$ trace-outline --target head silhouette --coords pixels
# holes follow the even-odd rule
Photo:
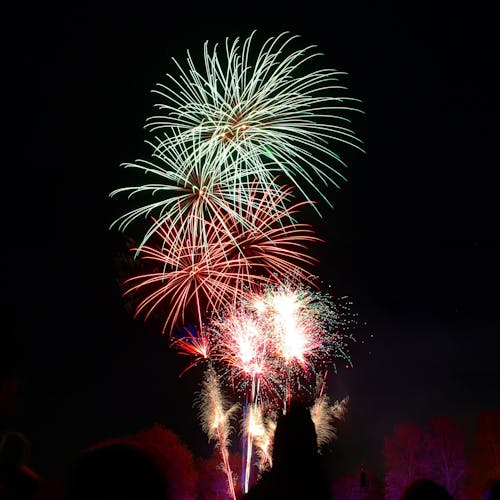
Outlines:
[[[293,399],[290,404],[286,414],[280,415],[278,420],[274,438],[273,451],[273,468],[302,466],[311,459],[315,460],[317,453],[317,437],[313,421],[309,410],[303,401],[298,399]]]
[[[31,444],[24,434],[14,431],[6,431],[0,438],[0,463],[6,465],[20,467],[29,463],[31,452]]]
[[[130,444],[116,443],[93,448],[82,453],[69,476],[67,488],[66,500],[164,500],[168,498],[166,491],[166,482],[160,469],[153,457],[139,447]]]
[[[7,498],[11,500],[26,500],[35,499],[38,489],[39,478],[28,466],[31,453],[31,444],[24,434],[14,431],[7,431],[0,436],[0,480],[3,490],[0,494],[0,498]]]
[[[500,479],[496,479],[492,484],[490,489],[489,489],[485,498],[488,500],[500,500]]]
[[[439,485],[433,481],[428,479],[421,479],[413,482],[406,488],[401,497],[401,500],[452,500],[452,498],[445,488]]]
[[[263,475],[261,479],[248,494],[248,499],[270,499],[309,498],[317,500],[329,498],[329,489],[324,474],[323,465],[317,450],[317,438],[315,429],[309,409],[303,400],[292,400],[286,413],[280,416],[278,420],[274,438],[273,451],[273,462],[272,469]]]

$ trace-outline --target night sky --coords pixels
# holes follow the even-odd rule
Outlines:
[[[324,219],[309,215],[308,219],[327,242],[313,250],[320,261],[316,272],[339,296],[348,295],[359,318],[358,342],[352,348],[353,369],[342,368],[328,382],[332,398],[350,397],[350,413],[330,457],[336,473],[356,471],[362,461],[380,471],[382,438],[398,423],[412,421],[425,425],[432,416],[450,415],[471,429],[478,411],[500,408],[500,380],[497,358],[500,341],[498,204],[499,78],[498,12],[494,2],[455,3],[445,8],[418,2],[413,9],[402,2],[372,6],[359,2],[331,2],[327,11],[318,1],[279,7],[274,2],[217,4],[206,2],[202,8],[186,1],[164,6],[34,7],[24,4],[6,16],[8,44],[3,77],[10,86],[4,95],[4,125],[9,131],[3,150],[3,312],[0,374],[4,389],[18,385],[10,409],[4,413],[2,425],[24,431],[33,443],[33,468],[43,476],[56,479],[78,450],[99,440],[129,434],[156,421],[176,431],[197,456],[211,452],[191,406],[201,373],[195,370],[177,378],[187,363],[169,350],[167,341],[153,327],[131,317],[120,295],[114,258],[125,249],[124,237],[107,228],[130,204],[107,197],[110,191],[125,184],[120,164],[147,155],[143,125],[155,101],[150,91],[171,67],[170,57],[183,58],[187,49],[199,54],[204,41],[223,42],[225,37],[248,36],[255,28],[263,38],[289,30],[325,53],[322,64],[347,72],[346,83],[352,96],[362,99],[365,115],[355,116],[354,126],[365,143],[366,155],[344,149],[349,182],[328,192],[335,209],[323,208]]]

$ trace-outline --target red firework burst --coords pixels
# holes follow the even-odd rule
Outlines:
[[[128,288],[125,294],[135,293],[143,296],[136,307],[136,316],[144,312],[146,319],[161,306],[165,313],[163,332],[172,333],[174,326],[186,324],[186,320],[194,322],[201,331],[204,318],[217,310],[237,304],[248,292],[266,283],[274,283],[286,280],[294,282],[311,280],[305,266],[312,265],[314,259],[307,252],[306,243],[319,241],[308,224],[295,224],[292,217],[302,204],[297,204],[288,209],[284,208],[278,213],[276,209],[290,195],[291,189],[283,189],[279,194],[274,190],[261,190],[255,187],[251,202],[242,207],[237,216],[222,214],[214,221],[207,221],[202,234],[190,230],[194,224],[160,225],[156,232],[158,246],[142,246],[139,250],[140,259],[154,264],[152,272],[132,277],[125,282]]]

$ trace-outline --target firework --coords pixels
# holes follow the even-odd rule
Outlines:
[[[310,274],[305,268],[315,261],[306,251],[306,243],[319,241],[308,225],[287,222],[300,207],[295,205],[278,213],[274,210],[288,194],[286,190],[277,196],[268,192],[259,197],[255,192],[251,195],[251,203],[244,213],[236,219],[227,214],[216,221],[203,223],[203,236],[191,227],[187,230],[182,217],[179,225],[157,225],[155,235],[158,242],[156,246],[145,245],[138,249],[140,258],[153,264],[153,272],[138,275],[127,280],[128,290],[124,293],[142,296],[136,308],[136,316],[144,312],[147,319],[155,309],[162,308],[166,311],[163,330],[171,332],[176,323],[185,324],[186,316],[192,316],[199,329],[203,329],[203,318],[222,308],[234,304],[250,290],[258,287],[267,282],[283,281],[284,277],[289,281],[311,281]]]
[[[245,413],[244,424],[244,439],[246,440],[245,447],[246,452],[245,456],[243,486],[243,491],[248,492],[250,477],[253,447],[257,447],[258,460],[257,464],[260,472],[268,468],[272,467],[271,451],[276,423],[275,419],[269,418],[265,421],[263,415],[261,406],[256,404],[252,404],[247,406]]]
[[[157,105],[160,113],[147,120],[153,158],[123,164],[126,168],[138,170],[145,175],[146,182],[112,191],[112,196],[122,193],[138,200],[139,206],[119,217],[112,225],[124,231],[139,219],[152,220],[135,249],[136,255],[161,266],[161,271],[133,277],[128,283],[132,295],[146,294],[137,307],[136,315],[144,313],[146,317],[161,307],[167,310],[163,331],[171,330],[178,321],[185,325],[184,316],[195,315],[198,328],[202,328],[203,318],[230,301],[237,302],[248,289],[253,290],[262,283],[309,282],[309,272],[303,268],[313,263],[307,245],[317,240],[309,226],[297,223],[293,216],[302,208],[303,203],[290,204],[292,189],[279,184],[278,173],[289,181],[308,203],[315,205],[308,192],[315,192],[326,199],[321,190],[341,174],[333,165],[343,162],[330,145],[344,143],[359,148],[359,142],[353,131],[343,126],[349,121],[345,113],[356,110],[355,100],[344,96],[344,88],[337,83],[343,73],[330,69],[309,70],[319,57],[313,46],[293,49],[298,37],[283,33],[257,46],[253,34],[245,40],[226,41],[224,48],[204,46],[204,67],[197,68],[188,52],[187,67],[176,61],[178,75],[168,75],[168,85],[159,83],[155,91],[162,99]],[[155,247],[148,242],[158,235],[162,236],[161,246]]]
[[[185,354],[194,354],[199,357],[205,356],[213,362],[228,385],[244,396],[252,404],[263,404],[267,407],[275,409],[292,395],[307,390],[311,385],[337,358],[350,363],[348,350],[350,341],[354,340],[350,331],[355,323],[348,313],[345,301],[333,299],[306,286],[286,284],[262,286],[260,292],[248,292],[237,305],[225,309],[212,318],[201,337],[186,337],[182,342],[186,343]],[[203,344],[203,354],[196,346]]]
[[[142,239],[137,251],[143,247],[159,228],[167,226],[175,229],[180,245],[185,237],[193,238],[203,244],[207,243],[206,225],[215,223],[222,232],[231,237],[231,229],[225,226],[226,219],[235,220],[246,228],[241,212],[252,205],[255,194],[264,190],[274,191],[279,195],[280,190],[269,185],[257,186],[253,179],[253,170],[241,159],[237,159],[231,164],[221,161],[212,154],[204,155],[186,148],[184,144],[179,144],[162,152],[156,148],[153,153],[153,162],[139,159],[134,163],[125,163],[123,167],[141,171],[154,182],[116,189],[109,195],[127,194],[129,198],[140,198],[149,195],[153,200],[130,211],[118,218],[112,225],[123,231],[137,219],[153,220]],[[274,210],[279,211],[285,206],[277,202]]]
[[[231,166],[241,159],[251,166],[263,184],[270,184],[276,172],[283,173],[309,201],[305,187],[312,189],[330,204],[320,188],[329,184],[338,185],[335,179],[344,177],[335,165],[345,166],[338,153],[328,146],[333,143],[342,143],[360,149],[360,141],[348,126],[350,121],[345,114],[357,110],[356,99],[344,96],[345,88],[337,83],[344,73],[330,69],[305,70],[320,55],[313,46],[297,49],[291,48],[298,37],[283,33],[265,41],[261,47],[254,47],[254,33],[241,43],[238,38],[231,42],[227,38],[223,49],[216,45],[211,50],[207,41],[204,47],[204,66],[198,69],[188,51],[186,66],[175,60],[179,76],[167,74],[168,84],[159,83],[154,91],[162,99],[156,106],[161,113],[148,119],[148,127],[151,132],[163,132],[162,136],[157,137],[156,149],[162,153],[181,144],[195,156],[199,154],[213,155]],[[201,140],[194,143],[193,134]]]
[[[320,449],[337,437],[337,430],[335,426],[336,422],[343,420],[347,411],[348,397],[345,398],[339,402],[337,401],[332,405],[327,395],[322,395],[316,399],[312,408],[311,409],[311,417],[315,427],[317,438],[317,443],[318,449]]]
[[[238,291],[232,282],[241,277],[241,273],[230,273],[231,261],[228,262],[224,249],[217,242],[202,246],[197,242],[190,242],[179,238],[175,227],[169,230],[159,227],[157,233],[161,240],[160,249],[143,245],[140,255],[142,259],[152,262],[158,268],[153,272],[132,277],[125,282],[129,287],[125,294],[145,295],[136,307],[136,316],[144,312],[146,319],[159,307],[167,311],[163,326],[163,332],[170,331],[179,321],[184,324],[186,314],[190,314],[201,329],[206,310],[216,309],[231,302]],[[163,252],[162,247],[168,247],[171,251]],[[247,281],[251,281],[253,276],[246,276]]]
[[[348,345],[352,338],[350,330],[354,323],[342,308],[343,301],[332,300],[330,296],[303,286],[286,284],[272,287],[264,287],[264,292],[252,298],[252,304],[258,316],[267,322],[276,367],[278,371],[277,377],[280,381],[281,393],[285,411],[286,406],[292,395],[304,391],[322,370],[326,369],[336,359],[342,359],[350,363]]]
[[[201,392],[199,396],[198,405],[200,409],[200,417],[203,429],[207,434],[210,440],[214,440],[221,453],[224,468],[227,477],[228,485],[232,498],[236,500],[233,475],[229,464],[228,449],[230,442],[229,438],[231,429],[231,420],[238,408],[238,404],[230,406],[221,393],[219,386],[218,379],[214,371],[210,369],[206,373]]]
[[[252,404],[257,403],[263,396],[268,403],[279,395],[279,387],[278,372],[272,339],[269,335],[268,324],[241,304],[239,307],[226,313],[219,319],[212,321],[207,332],[212,348],[211,356],[220,368],[223,378]]]
[[[352,337],[348,331],[353,320],[342,316],[342,311],[331,298],[304,286],[282,284],[263,286],[260,292],[249,293],[238,305],[222,312],[212,320],[204,333],[208,347],[206,351],[212,366],[216,367],[222,381],[243,397],[244,406],[243,461],[243,490],[248,491],[253,448],[257,447],[261,468],[269,463],[269,449],[272,424],[267,431],[263,426],[264,414],[272,423],[272,415],[281,409],[285,413],[291,397],[310,392],[313,381],[324,387],[324,371],[336,357],[349,361],[347,349],[348,342]],[[345,402],[331,406],[327,398],[320,393],[314,408],[314,420],[317,425],[319,438],[322,445],[334,436],[334,418],[340,418],[341,409],[345,407]],[[188,348],[193,345],[192,340],[187,338]]]
[[[361,150],[361,142],[351,128],[349,117],[357,108],[357,100],[346,96],[346,88],[338,83],[345,73],[330,69],[314,69],[320,55],[313,46],[294,48],[298,37],[283,33],[257,45],[254,33],[244,40],[227,40],[223,46],[204,44],[203,65],[197,66],[189,52],[185,62],[174,61],[178,74],[167,76],[167,83],[159,83],[154,91],[159,96],[158,113],[147,120],[151,157],[122,165],[144,175],[145,182],[114,190],[111,195],[126,195],[137,204],[111,224],[123,232],[145,220],[147,225],[133,250],[147,270],[126,280],[126,295],[136,299],[135,315],[162,314],[163,331],[173,335],[173,347],[193,359],[186,370],[199,365],[206,369],[198,404],[203,428],[220,450],[231,495],[235,499],[234,482],[228,459],[230,424],[236,410],[222,397],[220,384],[232,389],[243,401],[244,491],[248,491],[253,449],[257,450],[259,470],[271,466],[271,448],[278,411],[285,412],[292,396],[310,392],[315,380],[324,384],[324,374],[337,358],[350,363],[348,348],[351,324],[344,304],[312,289],[318,283],[309,271],[315,261],[308,247],[319,241],[309,225],[299,223],[295,216],[308,204],[319,213],[314,197],[332,205],[324,189],[339,185],[345,165],[336,147],[346,145]],[[311,410],[320,447],[335,436],[335,421],[342,418],[347,400],[332,405],[321,389]]]
[[[292,193],[292,188],[282,188],[281,193],[276,193],[272,190],[268,190],[257,196],[258,190],[254,190],[250,196],[250,204],[241,211],[243,223],[239,220],[228,221],[225,225],[230,228],[233,238],[227,241],[227,248],[233,246],[232,255],[238,255],[239,269],[243,277],[252,273],[252,269],[259,269],[262,276],[272,276],[272,283],[290,282],[294,283],[305,282],[314,283],[310,273],[307,269],[317,261],[311,255],[309,250],[310,245],[322,241],[314,233],[310,225],[297,223],[294,219],[294,215],[299,212],[304,203],[296,203],[286,208],[285,203]],[[243,280],[239,281],[248,289],[248,284]],[[262,283],[268,280],[261,280]]]
[[[274,438],[274,433],[276,429],[276,413],[271,413],[266,419],[263,414],[262,406],[258,405],[252,405],[249,409],[247,420],[245,427],[247,434],[252,437],[253,443],[257,451],[258,460],[257,465],[260,472],[272,467],[272,446]]]
[[[197,331],[195,328],[193,333],[188,327],[183,327],[181,336],[173,339],[171,346],[173,348],[182,355],[189,356],[195,359],[180,373],[179,378],[186,372],[200,363],[209,359],[210,355],[210,342],[203,329]]]

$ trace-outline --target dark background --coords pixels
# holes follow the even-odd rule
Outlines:
[[[349,182],[331,193],[334,209],[323,208],[324,219],[309,218],[327,242],[315,251],[321,260],[316,273],[340,295],[349,295],[362,323],[352,353],[354,369],[341,368],[330,380],[329,390],[333,399],[350,395],[350,413],[331,455],[334,474],[357,470],[361,462],[381,471],[380,447],[396,423],[411,421],[424,424],[435,415],[450,415],[471,429],[478,411],[500,408],[498,361],[499,304],[498,171],[498,3],[474,2],[437,7],[430,4],[331,2],[327,8],[313,1],[295,6],[267,3],[164,3],[160,5],[76,6],[22,5],[6,14],[4,81],[10,84],[3,97],[5,134],[2,232],[4,240],[1,365],[3,426],[23,430],[33,442],[33,468],[46,477],[60,477],[67,461],[82,447],[106,438],[128,434],[157,421],[177,432],[197,456],[211,452],[191,406],[201,376],[196,370],[178,378],[186,362],[171,352],[157,330],[130,317],[120,296],[113,258],[124,246],[122,237],[107,227],[127,206],[125,201],[107,199],[109,191],[124,184],[119,164],[147,154],[142,126],[155,101],[149,91],[171,67],[169,57],[183,58],[187,49],[198,54],[204,41],[222,42],[226,36],[247,36],[255,28],[263,38],[290,30],[325,53],[323,64],[350,73],[345,81],[352,95],[361,99],[366,116],[356,116],[354,126],[365,143],[366,156],[345,149]]]

